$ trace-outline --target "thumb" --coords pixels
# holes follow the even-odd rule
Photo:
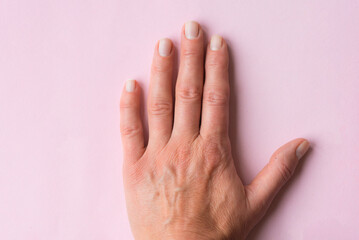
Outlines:
[[[291,177],[299,161],[309,148],[310,146],[308,140],[301,138],[297,138],[285,144],[275,151],[271,157],[269,162],[246,188],[247,195],[249,206],[255,211],[259,211],[264,214],[264,213],[277,193],[281,188]]]

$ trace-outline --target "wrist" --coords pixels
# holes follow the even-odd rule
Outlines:
[[[169,235],[169,237],[164,237],[163,239],[180,240],[214,240],[216,239],[208,236],[207,236],[196,234],[192,234],[180,233],[182,234]]]

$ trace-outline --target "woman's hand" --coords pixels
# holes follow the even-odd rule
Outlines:
[[[218,35],[213,36],[208,46],[204,45],[204,31],[196,22],[187,22],[182,30],[180,65],[176,86],[174,106],[172,92],[172,76],[174,64],[174,47],[169,39],[161,39],[156,46],[152,64],[148,103],[149,139],[148,145],[144,146],[144,138],[140,110],[140,87],[135,80],[128,80],[122,94],[120,106],[121,116],[121,129],[124,157],[124,180],[128,212],[132,230],[136,239],[244,239],[249,232],[265,213],[275,195],[292,174],[299,160],[309,148],[309,142],[302,138],[295,139],[279,148],[272,156],[268,164],[256,177],[250,185],[244,186],[236,172],[232,155],[228,133],[229,111],[228,48],[225,41]]]

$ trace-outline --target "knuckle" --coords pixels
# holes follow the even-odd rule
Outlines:
[[[202,151],[203,157],[208,168],[211,169],[215,168],[220,164],[226,159],[226,153],[227,151],[224,142],[219,139],[215,140],[213,139],[205,140],[203,144]]]
[[[172,113],[172,102],[170,101],[155,99],[150,104],[149,111],[151,115],[168,115]]]
[[[162,61],[155,61],[152,65],[152,71],[156,73],[167,73],[172,71],[171,65],[170,64],[166,64],[166,62]]]
[[[180,99],[186,101],[196,101],[200,100],[202,96],[202,92],[201,88],[197,87],[179,87],[181,88],[177,89],[177,94]]]
[[[229,98],[229,93],[227,94],[226,92],[222,91],[211,90],[206,92],[205,93],[203,97],[203,101],[209,105],[218,106],[225,106],[228,104]]]
[[[191,162],[192,156],[192,149],[190,145],[184,145],[177,148],[174,153],[174,162],[178,168],[178,170],[186,170]]]
[[[138,106],[136,102],[134,101],[130,101],[122,100],[120,103],[120,109],[137,108]]]
[[[291,177],[293,173],[293,170],[290,168],[284,163],[280,163],[280,166],[279,164],[278,169],[281,175],[284,182],[287,182]]]
[[[141,133],[142,129],[142,126],[140,125],[123,125],[125,126],[121,126],[120,129],[121,135],[127,137],[132,137],[137,135]]]
[[[182,161],[183,162],[189,161],[189,160],[191,157],[191,148],[189,147],[184,146],[177,149],[177,156],[178,160]]]
[[[212,58],[208,58],[205,65],[208,70],[227,70],[229,66],[228,60],[226,58],[217,56],[215,57],[213,56]]]
[[[182,53],[184,58],[198,58],[202,56],[202,51],[199,50],[201,49],[196,48],[192,48],[186,47],[188,48],[184,48]]]
[[[293,175],[294,169],[293,167],[290,167],[290,164],[287,158],[283,152],[278,152],[274,153],[274,158],[271,159],[274,169],[276,169],[281,177],[281,178],[283,182],[287,182],[291,177]]]

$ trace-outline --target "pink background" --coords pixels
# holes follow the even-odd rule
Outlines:
[[[66,0],[56,1],[34,0],[0,0],[0,240],[93,240],[132,239],[127,218],[122,184],[118,102],[124,81],[129,78],[136,78],[146,91],[148,85],[149,71],[154,45],[161,37],[170,37],[178,48],[181,25],[188,20],[199,20],[208,36],[217,33],[223,35],[229,44],[231,52],[231,134],[234,155],[244,182],[248,183],[267,162],[272,153],[281,145],[296,137],[307,137],[312,143],[312,148],[292,180],[275,201],[267,216],[253,231],[249,239],[277,240],[324,239],[359,239],[359,159],[358,155],[359,137],[359,0],[309,0],[235,1],[183,0],[179,1],[149,0]]]

